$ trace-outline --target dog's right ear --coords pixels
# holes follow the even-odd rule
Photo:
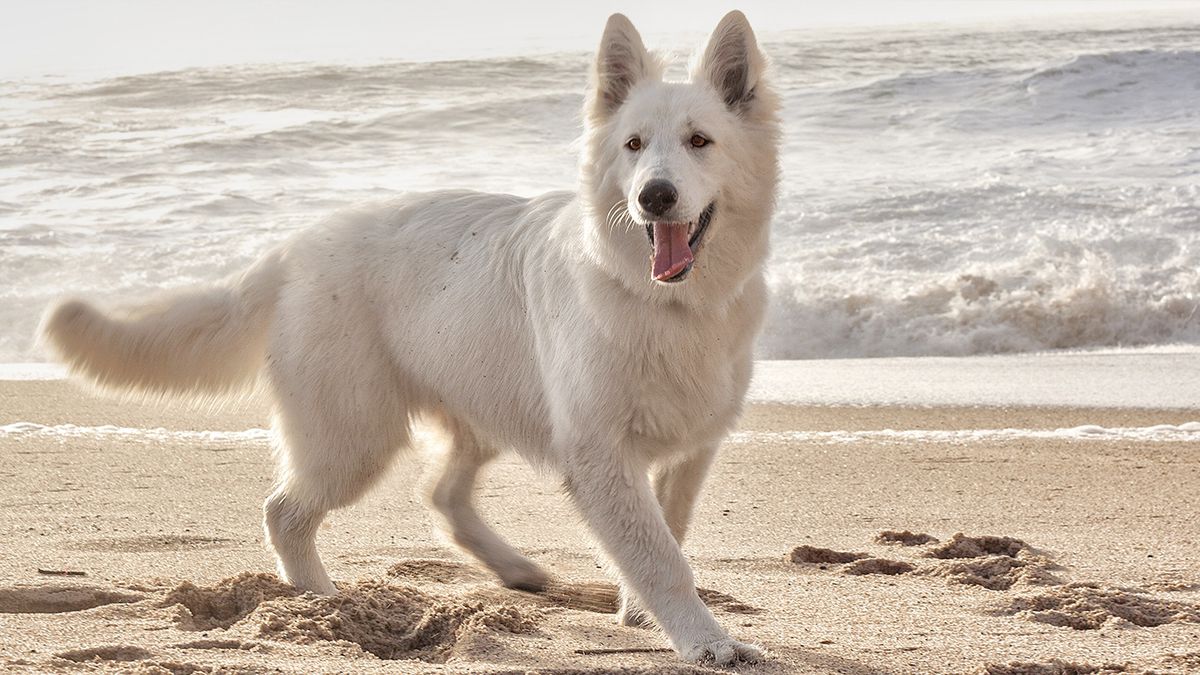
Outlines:
[[[602,118],[614,112],[625,100],[629,92],[637,82],[657,72],[657,63],[646,50],[639,33],[627,17],[618,13],[608,19],[597,54],[593,74],[593,85],[589,103],[592,113]]]

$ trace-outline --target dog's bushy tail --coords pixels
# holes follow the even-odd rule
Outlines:
[[[138,305],[103,311],[84,301],[70,298],[49,308],[39,330],[41,341],[75,374],[84,377],[101,388],[154,395],[175,394],[207,396],[231,393],[246,388],[254,382],[265,361],[267,338],[285,273],[281,251],[272,251],[244,273],[234,275],[215,285],[169,291]]]

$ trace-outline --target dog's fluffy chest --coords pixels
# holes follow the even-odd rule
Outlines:
[[[661,344],[638,357],[636,365],[637,378],[631,413],[631,433],[652,455],[684,446],[711,442],[728,429],[737,413],[744,384],[737,381],[737,374],[749,371],[749,364],[738,362],[750,356],[735,354],[720,342],[707,343],[692,339]]]

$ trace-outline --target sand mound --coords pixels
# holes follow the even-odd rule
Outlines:
[[[1177,668],[1184,672],[1200,672],[1200,651],[1194,651],[1186,653],[1175,653],[1166,655],[1162,660],[1164,664],[1172,668]]]
[[[1151,591],[1184,592],[1200,590],[1200,582],[1191,581],[1179,579],[1171,579],[1169,578],[1151,582],[1144,586]]]
[[[1101,675],[1107,673],[1127,673],[1125,666],[1109,664],[1098,666],[1068,662],[1056,659],[1046,662],[1012,662],[1002,665],[986,665],[977,671],[978,675]]]
[[[113,645],[64,651],[54,655],[58,658],[80,663],[94,661],[107,661],[124,662],[135,661],[151,657],[152,653],[143,648],[129,645]]]
[[[1051,569],[1057,569],[1057,565],[1040,556],[1024,556],[1017,558],[1000,555],[946,563],[923,570],[922,574],[944,577],[961,584],[974,585],[997,591],[1008,590],[1018,584],[1041,586],[1050,585],[1062,585],[1064,581],[1051,573]]]
[[[793,549],[790,555],[790,560],[794,563],[821,564],[843,564],[867,558],[866,554],[861,553],[843,552],[825,548],[821,548],[805,545],[801,545]]]
[[[1018,584],[1038,586],[1065,584],[1063,580],[1050,572],[1061,568],[1047,557],[1037,554],[1021,540],[992,536],[970,537],[958,532],[949,541],[923,553],[923,557],[937,559],[944,562],[921,566],[905,561],[869,557],[865,554],[841,551],[804,545],[796,547],[789,556],[793,563],[818,564],[823,570],[827,564],[847,564],[842,573],[852,575],[886,574],[896,575],[914,572],[920,575],[946,578],[958,583],[978,586],[991,590],[1007,590]],[[875,536],[876,543],[915,546],[939,541],[929,534],[886,530]]]
[[[114,603],[131,603],[143,600],[145,596],[92,587],[59,585],[47,585],[43,586],[25,586],[0,589],[0,613],[56,613],[80,611]]]
[[[348,641],[382,659],[419,659],[432,662],[443,662],[451,655],[455,644],[471,633],[494,631],[513,633],[529,633],[535,631],[542,612],[535,607],[498,603],[494,600],[466,597],[449,599],[437,598],[411,587],[390,585],[379,582],[363,582],[344,589],[338,596],[284,596],[263,602],[245,621],[257,627],[258,635],[303,644],[310,644],[317,641]]]
[[[974,558],[995,555],[1015,557],[1023,550],[1029,548],[1023,541],[1008,537],[989,536],[969,537],[961,533],[956,533],[949,541],[927,552],[926,557],[945,559]]]
[[[1121,620],[1141,627],[1152,627],[1179,622],[1200,623],[1200,606],[1182,602],[1162,600],[1126,591],[1102,589],[1080,584],[1072,584],[1046,593],[1013,599],[998,613],[1023,616],[1037,622],[1081,630],[1099,629],[1111,620]]]
[[[474,565],[462,562],[434,559],[411,559],[397,562],[388,569],[387,576],[392,577],[398,577],[406,581],[416,581],[436,583],[448,583],[460,581],[479,580],[488,580],[489,576]]]
[[[940,542],[937,538],[925,533],[914,533],[907,530],[902,531],[886,530],[879,533],[875,538],[876,543],[888,545],[915,546]]]
[[[278,675],[280,669],[274,668],[239,665],[202,665],[193,663],[167,660],[138,661],[137,663],[121,667],[120,672],[129,675],[197,675],[201,674],[222,675],[256,675],[262,673],[272,673]]]
[[[907,562],[878,558],[866,558],[855,561],[845,568],[844,573],[852,575],[862,575],[873,574],[894,575],[905,574],[916,569],[915,565]]]
[[[837,551],[831,549],[802,545],[793,549],[789,556],[792,563],[803,564],[817,564],[824,570],[827,564],[850,564],[844,569],[844,573],[852,575],[866,575],[873,574],[896,575],[913,571],[917,567],[910,563],[880,558],[873,558],[861,553]]]
[[[444,661],[464,636],[489,631],[527,633],[535,630],[542,611],[530,603],[518,605],[481,594],[449,599],[436,597],[411,587],[372,581],[344,586],[336,597],[302,594],[273,575],[246,573],[203,588],[185,581],[167,594],[162,606],[180,605],[187,610],[178,621],[181,628],[195,630],[229,628],[236,624],[254,629],[260,636],[302,644],[335,641],[350,642],[382,659],[414,658],[434,662]],[[232,639],[194,641],[177,646],[184,648],[265,651],[263,644]]]
[[[225,579],[212,586],[198,587],[189,582],[184,582],[169,592],[161,606],[183,605],[188,611],[179,618],[180,627],[193,630],[207,630],[215,628],[227,628],[250,614],[263,602],[282,597],[294,597],[300,594],[293,586],[284,583],[274,575],[248,572],[231,578]]]

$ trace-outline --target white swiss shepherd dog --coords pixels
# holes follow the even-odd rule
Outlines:
[[[480,469],[506,449],[562,474],[566,492],[621,577],[621,622],[657,624],[683,659],[724,664],[763,657],[760,648],[732,639],[701,601],[681,547],[693,505],[717,447],[739,418],[752,369],[752,348],[765,307],[764,265],[777,183],[778,102],[765,77],[766,61],[743,13],[724,16],[684,82],[663,81],[663,67],[625,16],[613,15],[604,29],[583,114],[585,128],[579,190],[528,198],[462,191],[415,194],[336,215],[269,252],[247,271],[211,286],[185,289],[102,311],[81,300],[66,300],[49,309],[41,329],[43,341],[72,371],[102,388],[153,395],[216,396],[264,384],[274,402],[279,468],[277,487],[265,502],[265,528],[283,576],[300,590],[336,594],[315,546],[315,534],[327,511],[355,503],[411,442],[411,423],[423,419],[444,435],[444,458],[427,494],[452,540],[511,587],[538,590],[549,576],[490,529],[474,509],[473,492]]]

